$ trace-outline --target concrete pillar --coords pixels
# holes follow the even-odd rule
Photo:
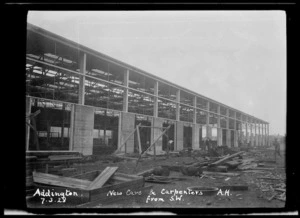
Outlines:
[[[176,95],[176,102],[177,100],[176,107],[176,120],[179,121],[180,121],[180,90],[177,90]]]
[[[218,114],[217,129],[217,144],[218,146],[222,146],[222,131],[220,123],[220,105],[218,105]]]
[[[124,112],[128,112],[128,88],[125,88],[125,89],[123,93],[123,110]],[[124,86],[127,87],[128,87],[129,79],[129,70],[126,70],[124,74]]]
[[[197,150],[200,149],[199,134],[199,129],[202,127],[198,124],[193,124],[192,129],[192,148]]]
[[[217,140],[218,146],[222,146],[222,129],[221,128],[217,128],[217,138],[218,142]]]
[[[196,122],[197,118],[197,113],[196,109],[197,103],[197,98],[198,97],[194,96],[193,103],[194,108],[193,109],[193,122],[194,124],[198,123]]]
[[[75,105],[74,124],[73,148],[74,151],[78,151],[84,155],[92,155],[93,149],[93,140],[94,118],[94,108],[86,106],[80,105]]]
[[[179,151],[183,150],[183,141],[184,137],[183,133],[184,127],[183,122],[177,121],[176,126],[176,150]]]
[[[31,113],[31,98],[28,96],[26,96],[26,116],[27,118]],[[26,151],[30,150],[29,149],[29,145],[30,131],[30,126],[28,125],[26,125]],[[28,117],[26,120],[26,122],[30,124],[30,120]]]
[[[86,54],[82,52],[80,52],[79,63],[80,73],[83,75],[79,77],[79,83],[78,102],[79,104],[84,105],[85,103],[85,83],[86,65]]]
[[[254,146],[257,146],[257,131],[256,122],[254,122],[253,126],[254,124]]]
[[[250,144],[252,148],[253,145],[253,134],[252,127],[252,123],[249,124],[250,132]]]
[[[74,128],[75,124],[74,126],[75,116],[75,106],[73,103],[71,106],[70,126],[69,133],[69,151],[72,151],[74,146]]]
[[[152,122],[152,126],[154,127],[158,127],[160,128],[151,128],[151,144],[160,136],[163,131],[163,129],[161,127],[163,127],[163,119],[154,117]],[[158,141],[156,142],[155,147],[155,148],[151,150],[151,152],[155,150],[156,154],[160,154],[163,150],[162,149],[162,143],[163,137],[160,137]]]
[[[121,138],[120,142],[121,142],[119,146],[122,144],[123,144],[124,141],[135,128],[135,114],[123,112],[121,114],[121,125],[120,138]],[[134,135],[136,134],[133,134],[127,141],[125,146],[120,150],[123,151],[126,153],[134,153]]]
[[[226,131],[227,136],[226,137],[226,143],[228,147],[231,147],[231,131],[232,130],[228,129]]]
[[[156,117],[158,117],[158,81],[155,81],[154,84],[154,93],[155,97],[154,98],[154,102],[153,106],[154,108],[154,112],[153,116]]]
[[[245,125],[246,129],[246,141],[248,144],[249,140],[249,135],[248,128],[248,124],[246,121]]]
[[[237,126],[236,121],[237,123],[236,110],[234,113],[234,147],[238,147],[238,138],[237,133],[238,135],[236,128],[237,130]]]
[[[269,147],[270,145],[269,132],[269,124],[267,124],[267,143]]]

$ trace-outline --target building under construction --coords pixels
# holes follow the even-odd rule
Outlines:
[[[103,154],[114,152],[118,148],[126,153],[134,153],[142,150],[145,151],[150,145],[155,144],[153,151],[157,154],[167,149],[167,143],[171,140],[170,149],[174,151],[179,151],[186,148],[199,149],[204,148],[204,138],[209,137],[213,142],[215,146],[239,147],[247,143],[253,146],[261,146],[268,145],[269,127],[267,122],[170,82],[96,51],[69,40],[33,25],[27,25],[26,76],[26,123],[26,151],[77,151],[84,155]]]

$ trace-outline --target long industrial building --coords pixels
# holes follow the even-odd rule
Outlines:
[[[26,68],[26,124],[26,151],[76,151],[85,155],[104,154],[113,152],[119,148],[126,153],[135,153],[139,151],[139,145],[145,151],[150,144],[156,142],[154,152],[158,153],[165,150],[168,142],[172,141],[170,150],[179,151],[186,148],[199,149],[204,148],[204,138],[208,137],[212,139],[215,146],[238,147],[246,143],[252,146],[264,146],[269,144],[269,123],[253,116],[206,97],[137,68],[33,25],[28,23],[27,28]],[[138,125],[139,131],[133,132]],[[165,134],[161,134],[165,130]]]

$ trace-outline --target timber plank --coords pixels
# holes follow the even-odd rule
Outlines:
[[[49,174],[37,172],[33,172],[33,181],[36,183],[42,183],[42,184],[58,186],[72,188],[83,189],[87,189],[87,187],[92,183],[89,181],[73,178],[60,176]]]
[[[106,183],[111,176],[115,173],[118,168],[119,167],[106,167],[90,184],[87,188],[89,190],[100,188]]]
[[[223,158],[211,164],[212,165],[217,165],[227,160],[239,155],[245,152],[243,151],[238,152],[236,153]]]

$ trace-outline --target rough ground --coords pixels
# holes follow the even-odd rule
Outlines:
[[[157,199],[147,200],[149,193],[149,189],[138,197],[125,195],[123,200],[119,201],[106,203],[103,202],[92,206],[98,208],[109,208],[113,207],[120,208],[138,208],[142,207],[161,208],[170,208],[174,207],[179,208],[189,207],[194,208],[265,208],[281,208],[285,206],[285,202],[277,199],[267,200],[271,196],[266,196],[258,186],[262,181],[256,178],[268,174],[279,176],[285,179],[285,164],[284,157],[284,153],[281,158],[277,157],[277,163],[265,163],[264,167],[275,168],[274,170],[266,170],[265,173],[254,173],[238,171],[233,171],[241,174],[238,176],[223,176],[211,178],[201,178],[198,176],[185,176],[178,172],[171,171],[170,176],[179,176],[187,179],[184,181],[176,181],[171,184],[145,183],[146,186],[152,185],[152,190],[157,194],[149,197]],[[194,161],[192,157],[170,157],[169,159],[159,158],[155,160],[151,159],[142,160],[138,165],[135,173],[133,170],[136,164],[136,160],[123,160],[115,163],[111,160],[104,160],[106,157],[98,157],[98,161],[81,164],[73,164],[72,167],[77,168],[77,172],[82,172],[96,170],[102,170],[109,166],[118,166],[118,172],[132,174],[152,168],[156,166],[181,164]],[[235,184],[248,185],[248,191],[239,191],[229,190],[229,195],[223,190],[223,195],[216,193],[210,196],[182,195],[178,194],[175,196],[171,194],[162,194],[162,190],[175,190],[182,191],[187,189],[187,187],[197,186],[216,187],[220,185],[227,185],[230,184]],[[261,158],[274,159],[274,150],[259,151]],[[274,184],[279,181],[270,180],[272,181],[268,181]]]

